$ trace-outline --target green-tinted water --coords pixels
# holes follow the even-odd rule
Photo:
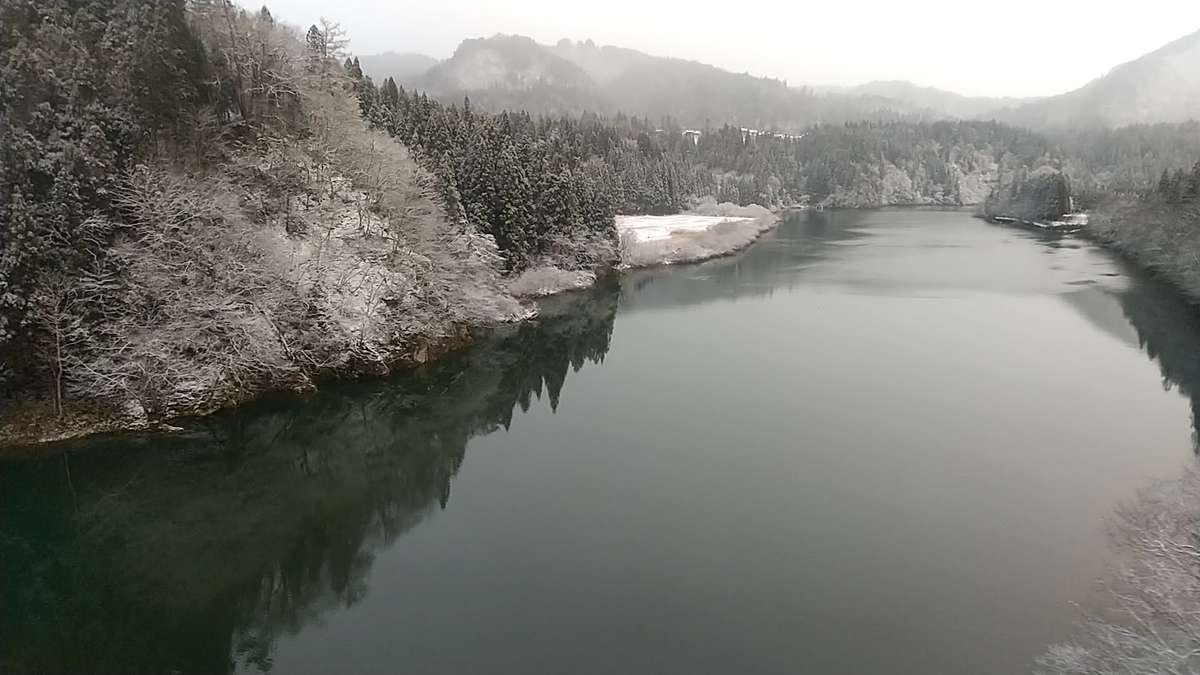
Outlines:
[[[0,465],[0,670],[41,672],[516,673],[1008,673],[1026,670],[1048,642],[1065,637],[1110,558],[1102,525],[1114,506],[1157,477],[1175,476],[1193,456],[1193,398],[1200,393],[1200,320],[1173,291],[1134,273],[1091,244],[988,225],[959,212],[887,210],[795,215],[743,255],[696,266],[645,272],[547,303],[542,317],[417,373],[383,382],[332,387],[311,399],[260,404],[196,423],[184,437],[94,440],[62,457]]]

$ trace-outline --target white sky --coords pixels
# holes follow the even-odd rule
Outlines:
[[[1200,0],[1004,0],[997,2],[961,0],[905,0],[857,2],[853,0],[726,1],[712,4],[680,0],[527,0],[516,2],[473,0],[267,0],[273,15],[289,23],[307,26],[323,15],[347,28],[354,53],[417,52],[445,59],[464,38],[515,32],[549,44],[563,37],[634,48],[651,54],[694,59],[730,70],[787,79],[790,84],[852,85],[879,79],[904,79],[972,95],[1048,96],[1076,88],[1114,67],[1200,28]],[[240,0],[257,8],[258,0]]]

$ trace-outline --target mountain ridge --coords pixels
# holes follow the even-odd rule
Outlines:
[[[532,113],[618,112],[655,118],[668,116],[690,125],[730,123],[757,128],[801,128],[816,124],[864,120],[889,121],[901,118],[924,120],[963,117],[918,101],[884,97],[871,92],[819,93],[808,87],[790,87],[785,80],[729,71],[700,61],[651,55],[629,48],[563,39],[552,45],[543,45],[525,36],[500,34],[464,40],[449,59],[436,64],[410,84],[444,101],[460,101],[466,96],[483,109],[522,109]]]
[[[1029,103],[1003,112],[997,117],[1001,121],[1042,130],[1063,130],[1071,128],[1114,128],[1136,124],[1175,123],[1196,119],[1200,110],[1200,31],[1194,31],[1136,59],[1116,65],[1107,72],[1075,90]]]
[[[438,59],[424,54],[409,52],[402,53],[394,51],[387,51],[380,54],[364,55],[360,57],[360,66],[365,74],[380,82],[389,77],[393,78],[398,84],[407,84],[419,77],[439,63]]]
[[[1114,128],[1136,124],[1174,123],[1197,119],[1200,108],[1200,32],[1196,30],[1136,59],[1117,65],[1081,87],[1058,95],[1029,98],[972,96],[902,80],[878,80],[850,87],[789,86],[786,80],[734,72],[699,61],[650,54],[630,48],[564,38],[549,46],[524,36],[502,34],[464,40],[449,59],[438,62],[428,57],[390,53],[363,57],[363,70],[372,77],[393,76],[400,85],[415,87],[445,101],[461,101],[464,95],[486,110],[525,110],[534,114],[622,113],[654,118],[671,117],[688,126],[729,123],[754,128],[798,129],[816,124],[867,121],[962,119],[994,120],[1041,131],[1062,132],[1075,128]]]

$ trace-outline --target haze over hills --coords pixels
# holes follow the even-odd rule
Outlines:
[[[438,59],[423,54],[411,53],[399,53],[391,51],[382,54],[360,56],[360,64],[365,74],[380,82],[391,76],[398,84],[408,84],[438,64]]]
[[[552,86],[568,88],[586,88],[594,86],[592,78],[579,66],[526,37],[515,35],[497,35],[490,38],[464,39],[451,58],[440,63],[425,73],[422,82],[444,89],[469,91],[494,88],[515,89],[527,89],[538,86]]]
[[[654,56],[630,49],[563,40],[550,47],[523,36],[498,35],[464,41],[452,56],[411,81],[411,86],[447,101],[458,101],[468,95],[474,105],[488,110],[523,109],[533,113],[623,112],[655,119],[668,115],[686,125],[721,124],[727,122],[758,128],[803,128],[815,123],[837,123],[849,120],[937,119],[959,115],[930,107],[923,101],[891,98],[870,92],[816,93],[812,89],[789,87],[786,81],[730,72],[711,65],[680,59]]]
[[[813,124],[863,120],[991,119],[1042,130],[1185,121],[1200,115],[1200,31],[1117,68],[1073,92],[1041,99],[970,97],[905,81],[878,81],[847,88],[789,87],[787,81],[736,73],[695,61],[651,55],[632,49],[564,39],[546,46],[524,36],[505,35],[465,40],[450,59],[439,62],[421,55],[391,53],[362,57],[363,71],[380,81],[391,75],[403,86],[414,87],[446,101],[459,101],[466,95],[479,107],[492,110],[523,109],[533,113],[621,112],[654,118],[669,116],[688,126],[729,123],[758,128],[799,129]]]
[[[950,116],[964,119],[991,117],[999,111],[1032,102],[1037,99],[1029,98],[966,96],[954,92],[932,87],[921,86],[908,81],[898,80],[876,81],[842,90],[845,93],[873,96],[904,102],[909,106],[938,111]]]
[[[998,114],[999,120],[1032,128],[1049,130],[1086,127],[1116,127],[1133,124],[1179,122],[1195,119],[1200,115],[1200,30],[1137,59],[1117,66],[1105,75],[1074,91],[1029,103]]]

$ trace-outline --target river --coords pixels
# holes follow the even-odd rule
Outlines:
[[[1175,477],[1194,459],[1195,411],[1200,390],[1200,319],[1175,291],[1135,271],[1092,243],[987,224],[962,211],[898,210],[791,213],[779,228],[739,255],[695,266],[643,271],[547,302],[538,321],[505,328],[471,348],[392,381],[337,384],[309,398],[268,400],[193,423],[176,437],[118,436],[78,443],[66,455],[0,465],[0,667],[16,672],[537,673],[1026,673],[1049,643],[1065,639],[1114,559],[1103,530],[1109,513],[1157,479]]]

